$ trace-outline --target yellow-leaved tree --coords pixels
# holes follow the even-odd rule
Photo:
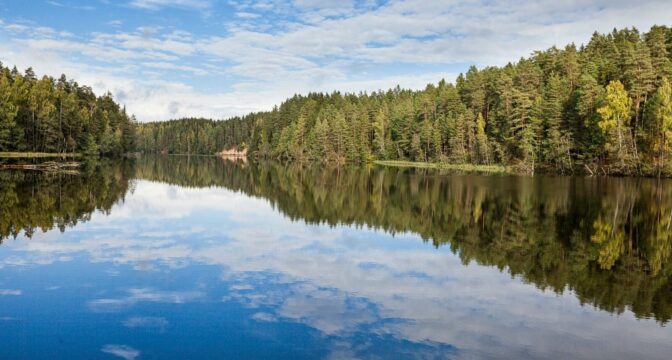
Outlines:
[[[606,87],[606,94],[605,105],[598,109],[601,119],[598,124],[604,135],[606,141],[605,148],[610,164],[618,163],[620,172],[626,172],[634,165],[635,159],[635,152],[632,134],[628,124],[630,116],[631,100],[621,81],[611,81]]]

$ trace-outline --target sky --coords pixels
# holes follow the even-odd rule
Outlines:
[[[586,43],[594,31],[609,32],[614,28],[633,27],[646,31],[654,24],[672,25],[672,6],[668,0],[582,0],[521,2],[514,0],[409,0],[397,1],[375,0],[224,0],[0,0],[0,60],[5,66],[32,67],[37,74],[57,77],[63,73],[82,84],[91,86],[99,95],[109,90],[141,123],[183,117],[205,117],[219,119],[270,109],[292,95],[318,91],[354,92],[384,90],[399,85],[404,88],[420,89],[443,78],[451,82],[470,66],[503,65],[529,55],[532,51],[572,43]]]

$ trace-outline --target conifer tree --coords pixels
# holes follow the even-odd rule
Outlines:
[[[670,165],[672,162],[672,85],[666,77],[661,80],[661,85],[651,100],[647,105],[646,114],[648,141],[652,158],[651,164],[655,173],[659,175],[670,170]]]

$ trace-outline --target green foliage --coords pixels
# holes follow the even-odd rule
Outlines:
[[[650,153],[650,158],[647,163],[653,167],[652,171],[658,175],[665,174],[669,175],[672,170],[672,85],[667,78],[662,78],[660,86],[654,96],[647,104],[645,119],[646,137],[648,147],[652,150]]]
[[[214,154],[220,151],[225,150],[242,148],[242,144],[247,144],[251,142],[259,146],[254,150],[266,153],[270,150],[272,139],[268,135],[271,131],[262,126],[262,120],[256,113],[242,118],[236,118],[225,121],[217,121],[193,118],[140,124],[135,128],[137,150],[146,153],[193,154]]]
[[[531,173],[540,168],[564,173],[587,169],[592,172],[603,173],[635,174],[661,172],[659,140],[653,141],[649,135],[650,125],[661,122],[643,119],[653,96],[672,71],[672,30],[666,27],[656,26],[644,35],[635,29],[616,30],[608,34],[595,33],[587,44],[577,48],[573,43],[561,49],[554,47],[502,67],[471,68],[459,76],[454,85],[443,80],[420,91],[393,89],[371,93],[345,94],[339,92],[296,95],[272,110],[224,121],[186,119],[156,124],[141,125],[138,130],[138,143],[142,151],[153,152],[210,154],[248,143],[251,156],[337,163],[383,160],[485,164],[513,166],[522,171]]]
[[[0,63],[0,151],[17,152],[26,152],[73,153],[92,150],[107,155],[114,155],[135,150],[135,120],[127,115],[124,109],[114,102],[110,93],[97,97],[90,88],[67,80],[64,75],[57,80],[46,76],[38,80],[31,69],[26,70],[25,74],[20,74],[15,68],[11,70]],[[95,147],[91,145],[91,136],[95,143]],[[125,138],[121,134],[128,134]]]
[[[632,102],[620,80],[610,82],[606,89],[605,105],[597,110],[602,119],[598,124],[606,139],[606,145],[605,149],[611,159],[611,163],[616,163],[620,165],[619,171],[625,172],[634,165],[635,160],[631,145],[634,145],[631,130],[627,124],[629,117],[630,109]]]

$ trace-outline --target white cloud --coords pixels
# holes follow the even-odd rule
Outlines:
[[[261,322],[273,322],[277,321],[276,317],[272,314],[263,312],[260,312],[253,314],[251,318],[254,320]]]
[[[163,61],[165,62],[144,62],[140,64],[146,67],[159,69],[172,70],[176,70],[188,72],[192,73],[196,75],[207,75],[209,72],[203,69],[189,66],[185,66]]]
[[[147,302],[168,303],[179,304],[196,300],[205,296],[201,291],[164,291],[148,288],[132,288],[127,290],[127,295],[119,298],[104,298],[93,300],[88,303],[89,308],[94,311],[115,311],[125,307],[131,306],[140,302]]]
[[[17,289],[0,289],[0,296],[18,296],[22,295],[22,291]]]
[[[260,17],[261,15],[255,13],[247,12],[237,12],[236,15],[237,17],[245,19],[255,19]]]
[[[211,7],[213,1],[207,0],[131,0],[129,3],[130,6],[139,8],[152,10],[156,10],[167,7],[171,7],[191,9],[203,10]]]
[[[126,345],[121,345],[109,344],[104,346],[101,350],[102,352],[110,354],[121,358],[127,360],[134,360],[140,356],[140,351],[137,350],[131,347]]]
[[[672,11],[667,0],[645,0],[634,3],[626,0],[544,1],[534,3],[476,0],[454,1],[433,1],[415,0],[393,1],[384,5],[327,0],[297,0],[292,2],[280,1],[233,1],[235,18],[225,24],[225,29],[197,35],[176,27],[144,26],[131,31],[98,32],[77,37],[53,29],[25,23],[0,23],[0,33],[9,39],[0,43],[0,61],[24,67],[32,66],[38,72],[57,76],[63,72],[84,84],[90,84],[99,92],[110,90],[142,121],[192,116],[223,118],[268,109],[296,93],[330,90],[352,91],[386,89],[399,84],[417,89],[443,77],[452,82],[456,71],[465,70],[468,65],[502,65],[551,46],[586,42],[594,31],[609,32],[615,27],[635,26],[646,31],[652,24],[668,24]],[[133,0],[128,4],[139,8],[156,10],[167,7],[212,11],[213,2],[204,0]],[[414,69],[415,65],[428,66],[428,72]],[[207,88],[200,87],[204,80],[209,84]]]
[[[168,326],[168,322],[165,318],[161,317],[132,317],[125,319],[122,323],[125,327],[134,328],[160,328],[162,329]]]

